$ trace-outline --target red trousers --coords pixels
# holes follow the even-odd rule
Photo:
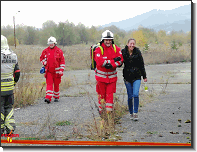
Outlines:
[[[48,98],[51,102],[51,98],[53,97],[59,99],[59,85],[61,82],[61,77],[56,77],[58,76],[54,73],[47,72],[46,75],[46,97],[44,98]],[[54,88],[53,86],[54,84]]]
[[[99,111],[101,114],[102,108],[101,103],[105,103],[106,111],[112,111],[113,109],[113,93],[117,92],[116,91],[116,82],[109,83],[105,83],[103,82],[97,81],[96,88],[96,90],[98,94]]]

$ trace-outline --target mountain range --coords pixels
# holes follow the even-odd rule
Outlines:
[[[154,9],[146,13],[124,20],[117,22],[112,22],[108,24],[102,25],[101,28],[103,28],[108,27],[113,25],[119,28],[120,29],[127,31],[134,30],[138,29],[139,26],[141,26],[145,28],[150,28],[155,30],[156,31],[162,30],[169,31],[178,31],[183,30],[181,31],[187,32],[191,30],[191,4],[187,5],[186,5],[170,10],[160,10]]]

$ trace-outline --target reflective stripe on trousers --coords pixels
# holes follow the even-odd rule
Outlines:
[[[57,73],[49,73],[48,71],[46,78],[46,85],[47,83],[46,90],[46,96],[45,98],[49,99],[51,102],[51,99],[53,96],[58,99],[59,99],[59,85],[61,82],[61,77],[57,77],[56,74]]]
[[[12,109],[5,119],[5,124],[4,122],[5,126],[7,126],[10,130],[14,130],[14,128],[9,124],[11,123],[15,123],[15,120],[13,119],[9,119],[13,116],[14,112],[13,109]]]
[[[59,93],[61,92],[55,92],[54,90],[54,94],[53,97],[55,98],[59,98]]]
[[[4,128],[4,116],[1,112],[1,129]]]
[[[100,114],[102,110],[102,106],[104,106],[106,109],[106,111],[113,111],[113,93],[109,93],[111,94],[107,94],[106,96],[102,95],[98,95],[99,110]]]
[[[9,95],[1,96],[1,129],[3,132],[5,128],[6,130],[7,131],[5,132],[10,133],[11,129],[13,132],[15,129],[14,111],[12,107],[12,106],[14,103],[14,95],[12,94]]]

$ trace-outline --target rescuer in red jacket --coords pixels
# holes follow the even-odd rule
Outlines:
[[[46,93],[45,102],[50,103],[53,96],[55,98],[54,102],[58,102],[59,100],[59,85],[61,82],[61,77],[63,76],[63,72],[65,67],[65,61],[63,53],[61,49],[56,46],[57,42],[56,43],[56,38],[52,37],[50,37],[47,44],[50,46],[48,47],[42,51],[42,53],[40,57],[40,61],[45,67],[46,88]],[[53,87],[54,84],[54,89]]]
[[[94,60],[96,61],[95,78],[97,82],[96,87],[96,91],[98,94],[99,111],[101,115],[102,113],[102,108],[101,104],[105,103],[106,112],[108,113],[112,111],[113,111],[113,95],[116,91],[117,73],[116,68],[121,66],[123,62],[123,59],[122,54],[120,48],[115,45],[113,39],[114,39],[113,34],[111,31],[107,30],[102,33],[101,45],[103,49],[103,54],[100,48],[101,47],[97,47],[94,52]]]

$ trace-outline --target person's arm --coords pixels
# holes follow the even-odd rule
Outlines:
[[[14,77],[14,85],[17,83],[20,77],[20,71],[18,63],[18,61],[15,65],[13,77]]]
[[[94,52],[94,59],[96,62],[97,66],[104,67],[105,67],[105,66],[109,61],[105,59],[103,59],[103,57],[101,53],[101,49],[98,47],[97,47]]]
[[[61,53],[60,64],[60,71],[59,69],[60,73],[61,77],[63,74],[63,72],[65,68],[65,60],[64,55],[62,50],[61,49]]]
[[[130,58],[129,57],[125,50],[126,49],[122,49],[121,53],[122,51],[123,61],[123,62],[125,65],[129,65]]]
[[[117,53],[116,51],[117,57],[115,58],[114,59],[116,67],[121,67],[123,63],[123,58],[122,53],[119,47],[116,47]]]
[[[143,79],[144,79],[148,78],[146,77],[146,73],[144,64],[144,60],[140,51],[139,51],[140,65],[141,75],[142,73]]]
[[[45,67],[47,63],[47,59],[46,52],[44,49],[40,57],[40,61]]]

